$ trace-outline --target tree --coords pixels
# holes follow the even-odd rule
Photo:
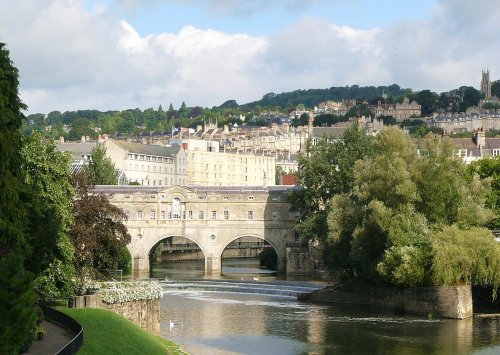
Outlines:
[[[471,179],[474,175],[478,175],[481,179],[489,181],[491,185],[491,192],[487,199],[487,206],[495,212],[495,218],[488,227],[495,229],[500,229],[500,157],[495,157],[493,158],[485,158],[471,163],[468,167],[468,171]]]
[[[74,250],[69,238],[69,231],[73,222],[72,209],[74,190],[70,182],[69,166],[71,159],[68,154],[60,152],[52,141],[46,143],[40,133],[35,133],[24,140],[24,144],[22,149],[23,161],[22,168],[26,185],[26,193],[29,198],[30,209],[29,232],[26,238],[31,256],[26,264],[28,269],[34,273],[39,273],[34,285],[42,297],[58,297],[71,295],[74,288],[74,279],[75,275],[73,266]]]
[[[438,94],[429,90],[422,90],[413,95],[413,99],[421,105],[421,115],[425,117],[431,114],[436,111],[439,106],[439,102],[440,98]]]
[[[495,97],[500,98],[500,80],[495,80],[497,81],[492,82],[491,91],[491,95],[493,96],[497,96]]]
[[[459,269],[453,270],[461,282],[485,285],[490,284],[497,288],[500,283],[500,263],[493,263],[490,258],[500,252],[500,247],[492,242],[493,236],[485,227],[494,216],[485,205],[489,187],[476,176],[467,179],[466,167],[463,162],[452,154],[453,146],[449,140],[429,135],[417,142],[420,154],[417,154],[417,146],[398,128],[385,128],[377,137],[373,156],[357,161],[354,170],[354,188],[350,192],[335,196],[332,200],[328,218],[329,238],[334,250],[342,250],[349,260],[346,265],[353,274],[373,282],[382,281],[401,286],[446,285],[457,281],[457,277],[447,278],[448,269],[444,241],[447,230],[457,230],[462,237],[456,239],[455,260],[465,255],[470,247],[467,238],[473,238],[480,246],[496,246],[491,253],[482,255],[474,254],[476,267],[466,272],[459,260],[453,265],[461,265]]]
[[[23,116],[21,111],[27,107],[19,100],[18,89],[18,71],[13,65],[9,57],[9,53],[4,44],[0,42],[0,156],[0,226],[0,315],[0,332],[1,336],[0,347],[0,353],[5,354],[18,353],[23,343],[29,340],[34,326],[33,318],[35,314],[33,307],[35,300],[35,295],[33,291],[33,283],[34,275],[27,271],[24,264],[27,258],[26,241],[27,207],[23,202],[20,197],[25,189],[21,167],[22,162],[21,149],[22,143],[20,130]]]
[[[81,278],[109,277],[110,273],[116,270],[121,259],[122,250],[130,241],[131,237],[123,223],[126,219],[124,212],[119,208],[111,204],[105,195],[93,192],[87,175],[85,173],[73,176],[73,183],[77,192],[77,196],[74,202],[73,209],[75,220],[70,233],[72,242],[75,248],[75,266]]]
[[[299,161],[298,184],[302,187],[291,191],[288,197],[293,210],[300,212],[300,221],[297,227],[302,238],[306,240],[325,240],[327,235],[326,215],[329,209],[329,202],[332,196],[349,191],[354,181],[353,166],[356,161],[371,153],[371,137],[367,136],[357,125],[353,125],[345,132],[343,139],[330,142],[325,139],[320,141],[316,146],[309,145],[308,150],[309,156],[301,156]]]
[[[95,185],[117,185],[118,172],[110,158],[106,156],[106,149],[103,144],[99,144],[91,150],[91,156],[90,161],[85,167],[85,171],[88,176],[90,184]]]

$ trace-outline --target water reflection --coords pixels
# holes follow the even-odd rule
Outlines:
[[[293,298],[249,294],[196,291],[168,291],[161,300],[161,335],[178,343],[183,349],[192,354],[396,354],[500,354],[500,319],[488,319],[472,318],[465,320],[430,319],[413,316],[395,316],[392,312],[365,306],[343,305],[328,306],[299,303]],[[173,263],[155,268],[156,277],[167,277],[177,279],[199,279],[204,277],[204,263],[192,262],[187,270]],[[251,276],[259,271],[255,263],[247,264],[239,259],[224,265],[222,278],[238,279]],[[275,275],[261,275],[261,278],[276,279]],[[176,326],[169,327],[171,319]]]

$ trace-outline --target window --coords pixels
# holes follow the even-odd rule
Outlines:
[[[165,211],[163,210],[161,211],[160,212],[160,218],[161,220],[165,220]]]
[[[224,195],[223,200],[228,200],[228,198],[229,197],[225,196]]]
[[[188,217],[189,219],[193,219],[193,211],[188,211]]]
[[[224,219],[227,220],[229,219],[229,211],[225,210],[227,211],[224,211]]]
[[[176,198],[174,198],[172,204],[172,215],[173,219],[180,219],[181,215],[181,206],[180,199]]]
[[[216,220],[217,218],[217,211],[211,211],[211,218],[212,220]]]
[[[253,196],[249,196],[248,199],[248,200],[252,200],[255,198]]]
[[[124,212],[126,216],[126,219],[129,220],[129,216],[130,212],[127,210],[124,211]]]
[[[500,154],[500,149],[493,149],[492,153],[494,157],[499,156]]]
[[[142,210],[138,210],[140,211],[137,211],[137,220],[142,220],[143,216],[143,214]]]
[[[204,211],[199,211],[199,219],[202,220],[204,219]]]
[[[151,220],[155,220],[156,218],[156,212],[155,210],[151,210],[150,213],[150,218]]]
[[[247,219],[249,220],[253,220],[253,211],[248,211],[247,215]]]
[[[272,219],[274,220],[278,219],[278,213],[277,211],[273,211],[272,214]]]

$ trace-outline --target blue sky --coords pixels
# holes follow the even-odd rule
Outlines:
[[[171,103],[178,108],[183,100],[189,106],[213,107],[233,98],[240,104],[260,99],[265,93],[350,85],[373,86],[397,84],[415,91],[429,89],[439,93],[466,85],[478,88],[482,69],[490,68],[493,81],[500,77],[500,0],[377,0],[54,0],[20,1],[0,0],[0,41],[5,42],[20,75],[20,95],[31,113],[85,109],[120,110],[131,108],[167,107]]]
[[[245,0],[246,5],[230,1],[163,1],[123,2],[111,0],[85,0],[84,4],[87,10],[91,10],[101,6],[105,6],[119,14],[131,24],[142,35],[165,32],[177,32],[188,24],[203,29],[213,29],[229,33],[244,33],[258,36],[274,34],[291,25],[302,17],[314,17],[335,23],[341,26],[351,26],[362,29],[377,27],[383,28],[398,22],[426,19],[435,4],[435,0],[406,1],[396,0],[362,0],[342,1],[336,0],[316,1],[312,0],[298,1],[259,1]]]

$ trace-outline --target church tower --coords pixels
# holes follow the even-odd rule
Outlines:
[[[483,93],[484,93],[485,97],[486,100],[491,98],[491,87],[490,74],[489,70],[482,70],[482,74],[481,87],[480,91]]]

